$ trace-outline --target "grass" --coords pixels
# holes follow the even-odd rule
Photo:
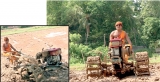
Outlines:
[[[70,70],[85,70],[85,64],[81,63],[78,63],[74,64],[70,64]]]
[[[54,28],[57,26],[33,26],[35,27],[22,28],[8,29],[1,30],[1,36],[4,36],[14,34],[22,33],[26,32],[30,32],[42,30]]]
[[[151,57],[149,61],[151,62],[149,63],[160,63],[160,54],[156,54],[154,53],[152,57]]]

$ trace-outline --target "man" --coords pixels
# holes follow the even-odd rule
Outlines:
[[[11,64],[13,64],[13,60],[10,58],[12,54],[16,54],[17,50],[9,43],[9,41],[8,37],[4,37],[4,42],[5,42],[2,47],[3,51],[3,56],[8,57],[10,60]],[[12,51],[13,48],[14,51]],[[13,58],[13,57],[12,56],[12,58]],[[14,57],[14,59],[15,59],[15,58]]]
[[[119,22],[116,22],[115,26],[116,30],[112,31],[109,38],[111,40],[115,38],[118,38],[122,40],[122,48],[124,49],[125,44],[126,40],[127,40],[127,41],[131,46],[131,52],[133,52],[132,49],[132,44],[128,35],[123,29],[122,31],[122,26],[123,26],[122,22],[118,21]],[[124,58],[126,62],[128,59],[128,55],[125,54],[125,58]],[[109,50],[110,48],[110,43],[109,45]]]

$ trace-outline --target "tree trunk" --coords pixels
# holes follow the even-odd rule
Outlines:
[[[104,47],[106,47],[106,45],[105,34],[104,35]]]
[[[135,43],[137,46],[136,37],[136,33],[137,33],[134,27],[133,26],[134,33],[134,37]]]
[[[90,30],[90,26],[88,24],[86,27],[87,38],[88,38]]]
[[[86,38],[86,42],[84,43],[88,44],[87,43],[88,38],[86,32],[85,34]]]
[[[86,26],[85,24],[87,34],[87,38],[88,38],[90,31],[90,15],[88,14],[86,14]]]

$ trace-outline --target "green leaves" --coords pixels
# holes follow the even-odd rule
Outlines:
[[[142,36],[145,40],[146,38],[146,41],[152,42],[151,41],[155,43],[155,40],[156,42],[159,38],[160,39],[159,35],[160,36],[159,32],[160,34],[160,19],[153,17],[148,17],[144,19],[144,25],[142,26],[143,28],[141,29],[143,29],[142,33],[143,31],[143,36]],[[152,43],[151,42],[152,46],[156,46],[156,45]]]
[[[160,18],[160,4],[159,6],[160,2],[158,1],[151,1],[147,0],[149,1],[142,0],[140,7],[141,5],[141,16],[142,18],[151,17],[155,17]]]
[[[70,34],[69,37],[70,37],[70,41],[75,43],[79,43],[81,40],[81,35],[79,34]]]
[[[71,35],[72,41],[73,42],[77,44],[84,44],[86,41],[91,48],[95,48],[98,46],[103,45],[103,41],[104,39],[103,34],[106,34],[106,43],[107,45],[109,41],[109,35],[115,28],[114,24],[118,21],[122,21],[123,23],[123,30],[125,30],[128,34],[134,46],[135,45],[140,45],[149,46],[151,43],[151,41],[155,41],[160,38],[160,35],[157,33],[160,33],[160,6],[160,2],[159,1],[141,0],[136,0],[137,2],[127,0],[125,1],[105,1],[101,0],[101,1],[54,1],[48,1],[47,4],[47,24],[50,25],[69,25],[69,32],[72,33],[76,33],[76,35]],[[88,36],[90,37],[86,38],[86,34],[90,35]],[[79,36],[80,34],[80,38],[78,38]]]

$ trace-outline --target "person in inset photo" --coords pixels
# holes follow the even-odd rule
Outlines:
[[[11,45],[13,44],[9,43],[9,38],[8,37],[4,37],[4,42],[2,46],[3,51],[2,55],[9,58],[9,59],[11,63],[12,64],[13,64],[13,60],[10,59],[11,55],[13,54],[13,55],[17,53],[15,52],[19,52]],[[13,48],[14,51],[12,51]]]

